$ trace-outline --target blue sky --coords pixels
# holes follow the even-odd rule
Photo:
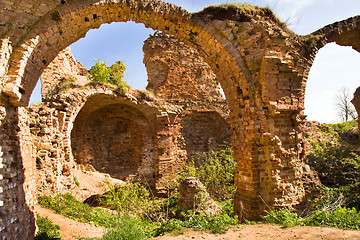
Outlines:
[[[90,30],[85,37],[70,46],[74,55],[88,70],[94,64],[94,60],[99,58],[110,65],[119,60],[124,61],[126,66],[125,79],[135,89],[144,89],[147,83],[147,75],[143,62],[143,56],[142,47],[143,43],[154,30],[146,29],[143,24],[136,24],[132,22],[122,23],[103,24],[99,29]],[[308,116],[308,120],[316,120],[322,122],[338,122],[335,106],[335,95],[341,88],[346,87],[352,94],[360,84],[360,54],[349,47],[341,47],[334,44],[329,44],[320,50],[311,69],[306,90],[305,107],[305,112]],[[290,29],[299,34],[306,35],[328,24],[360,14],[360,0],[257,0],[237,1],[215,0],[164,0],[179,6],[191,12],[198,11],[207,6],[234,2],[251,4],[271,8],[279,18],[287,23]],[[37,86],[30,102],[40,102],[39,86]]]

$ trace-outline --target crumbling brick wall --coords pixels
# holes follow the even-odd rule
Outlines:
[[[355,92],[354,95],[353,100],[352,98],[351,102],[354,106],[356,110],[358,117],[357,122],[358,120],[358,126],[360,126],[360,116],[359,118],[360,114],[360,87],[358,87]],[[360,132],[359,133],[360,135]]]
[[[152,54],[161,49],[156,55],[160,58],[169,56],[174,49],[171,44],[160,44],[163,41],[167,42],[171,37],[171,42],[175,45],[180,45],[187,50],[182,63],[178,63],[178,58],[167,59],[168,66],[173,66],[174,62],[183,69],[196,72],[206,67],[207,71],[200,71],[197,77],[201,79],[211,79],[215,83],[205,88],[196,79],[191,81],[183,80],[183,85],[188,88],[197,86],[202,93],[196,102],[192,99],[179,97],[171,100],[165,99],[159,101],[145,91],[126,91],[126,95],[113,92],[109,89],[105,95],[103,90],[90,87],[81,87],[89,82],[84,75],[84,67],[76,61],[68,49],[61,52],[43,73],[41,77],[43,84],[43,103],[29,108],[29,114],[31,119],[30,130],[33,135],[36,149],[36,163],[39,172],[37,182],[40,194],[52,195],[69,191],[77,194],[72,175],[72,169],[77,168],[106,173],[113,177],[124,180],[131,177],[145,181],[160,194],[167,187],[169,179],[185,161],[198,153],[214,151],[219,149],[219,145],[230,142],[229,116],[226,102],[219,93],[219,88],[213,73],[193,49],[181,43],[172,36],[161,34],[149,38],[147,42],[152,44]],[[74,79],[73,85],[67,90],[63,90],[63,86],[68,83],[68,79]],[[171,92],[172,85],[166,84],[161,91]],[[195,56],[197,60],[197,65],[190,65],[187,60],[192,63]],[[201,120],[195,121],[193,115],[201,115]],[[213,92],[217,93],[216,97],[207,99]],[[157,64],[156,61],[148,64],[149,68]],[[71,68],[66,66],[75,61]],[[177,72],[179,79],[183,72]],[[150,78],[149,85],[155,78]],[[145,59],[149,53],[145,51]],[[191,136],[195,131],[197,136]],[[173,77],[177,78],[173,71]]]
[[[351,46],[360,52],[359,35],[360,17],[358,16],[329,25],[307,36],[299,36],[287,30],[284,26],[269,9],[257,7],[241,7],[234,5],[207,8],[200,12],[191,14],[177,6],[159,1],[146,0],[128,1],[102,1],[98,0],[84,1],[10,0],[3,3],[1,9],[0,40],[1,44],[0,71],[1,95],[8,100],[0,106],[15,108],[26,105],[41,73],[60,51],[85,35],[89,29],[97,28],[103,23],[132,21],[143,23],[148,27],[173,34],[184,43],[196,48],[198,52],[209,65],[216,75],[227,97],[231,118],[232,145],[238,164],[235,180],[238,189],[234,200],[235,212],[241,218],[259,219],[269,206],[277,209],[286,207],[291,208],[297,205],[304,196],[301,180],[303,151],[299,126],[305,118],[303,114],[305,87],[309,70],[319,48],[330,42],[335,42],[343,46]],[[14,221],[1,231],[2,237],[15,238],[31,235],[31,226],[26,223]],[[28,209],[28,205],[23,205],[25,195],[19,194],[17,200],[4,203],[4,210],[17,208],[19,212]],[[5,182],[4,187],[4,195],[12,193],[11,187],[13,183]],[[14,137],[14,133],[6,132],[6,136]],[[23,185],[22,180],[16,179],[17,184]],[[164,135],[164,141],[171,136]]]
[[[216,100],[223,99],[220,92],[219,83],[210,67],[203,59],[195,49],[178,40],[174,36],[165,33],[155,32],[155,34],[150,36],[144,43],[143,47],[144,55],[144,60],[148,75],[148,84],[146,89],[152,92],[158,97],[168,99],[188,99],[196,101],[202,99],[212,99]]]
[[[25,109],[21,108],[17,108],[9,104],[9,99],[2,96],[0,100],[1,105],[0,110],[0,215],[1,219],[0,224],[0,239],[32,239],[35,231],[35,222],[34,209],[36,201],[36,186],[34,178],[35,172],[34,166],[32,160],[33,149],[29,130],[27,127],[27,116],[22,113]]]

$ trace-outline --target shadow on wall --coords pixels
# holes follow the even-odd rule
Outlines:
[[[149,132],[150,124],[138,109],[129,106],[125,104],[109,104],[94,110],[92,104],[96,106],[101,97],[96,100],[92,100],[87,102],[80,112],[74,123],[74,127],[71,135],[72,149],[74,157],[77,163],[83,165],[90,170],[95,169],[100,172],[107,173],[114,178],[125,180],[138,174],[142,162],[149,160],[152,156],[153,141]]]
[[[10,236],[14,239],[32,239],[35,233],[35,217],[33,212],[36,202],[36,186],[34,177],[35,168],[35,164],[32,160],[32,144],[29,129],[23,127],[25,123],[18,112],[23,109],[9,105],[7,99],[1,99],[0,116],[0,159],[2,167],[0,169],[1,180],[0,181],[1,189],[6,188],[5,192],[0,195],[0,215],[1,219],[0,232],[0,239],[7,239],[6,236]],[[19,226],[23,226],[20,232]]]
[[[187,153],[188,160],[190,159],[199,153],[209,153],[212,151],[217,151],[223,146],[230,144],[231,138],[231,134],[230,130],[229,123],[224,120],[217,112],[201,112],[193,111],[182,119],[182,132],[185,142],[185,146]]]

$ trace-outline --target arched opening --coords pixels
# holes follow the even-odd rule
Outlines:
[[[360,54],[355,50],[350,47],[340,46],[335,43],[329,43],[319,50],[315,58],[309,73],[305,94],[305,112],[308,121],[317,121],[323,123],[336,123],[342,121],[337,104],[340,100],[336,96],[344,89],[346,89],[350,101],[353,97],[353,95],[357,87],[359,87],[360,71],[358,67],[357,67],[360,62]]]
[[[97,171],[109,174],[111,177],[124,180],[130,177],[141,176],[139,172],[147,172],[140,169],[141,165],[153,165],[154,153],[154,145],[152,136],[151,125],[139,109],[125,102],[121,103],[122,101],[114,99],[110,100],[106,95],[95,95],[89,99],[76,117],[71,135],[72,150],[76,163],[83,165],[90,170],[93,169]],[[150,161],[151,163],[144,163],[144,161]],[[150,171],[155,172],[152,168]]]
[[[280,189],[298,180],[298,174],[282,183],[276,179],[283,177],[282,170],[294,175],[298,167],[295,162],[296,167],[288,168],[288,161],[297,160],[296,156],[297,152],[290,151],[287,155],[280,147],[279,141],[289,138],[287,134],[280,140],[276,136],[278,128],[288,123],[277,122],[267,118],[278,113],[274,102],[269,103],[268,98],[269,91],[263,86],[262,59],[267,54],[271,55],[274,51],[266,51],[271,47],[276,53],[268,58],[275,61],[279,60],[278,56],[285,56],[277,46],[271,46],[266,44],[272,38],[260,31],[265,26],[261,24],[252,25],[251,20],[254,12],[238,8],[233,15],[228,16],[225,9],[221,9],[219,17],[216,9],[210,8],[203,12],[195,14],[190,14],[183,10],[172,5],[163,3],[159,1],[135,1],[116,3],[100,2],[94,1],[63,5],[37,23],[22,40],[21,46],[32,46],[28,48],[17,48],[18,54],[11,59],[12,63],[9,69],[9,83],[6,92],[21,103],[27,102],[29,95],[35,84],[35,80],[46,66],[56,55],[59,51],[84,35],[90,29],[99,27],[103,23],[132,20],[136,22],[143,22],[146,26],[173,34],[181,41],[195,47],[214,72],[222,86],[228,102],[231,116],[232,141],[236,158],[239,163],[235,181],[239,187],[235,202],[236,212],[243,217],[250,217],[259,218],[265,208],[264,204],[260,203],[259,196],[264,196],[272,206],[276,202],[277,206],[290,205],[284,198],[284,194]],[[279,163],[282,167],[278,175],[272,176],[272,164],[265,165],[270,158],[285,159],[286,164]],[[280,29],[280,25],[268,9],[253,9],[266,19],[275,23],[276,27]],[[292,193],[291,201],[295,204],[298,198],[296,191],[297,188],[301,189],[301,184],[297,183],[296,190],[290,186],[287,191]],[[165,121],[170,121],[176,118],[176,110],[167,116],[158,115]],[[292,148],[297,144],[296,140],[286,142],[285,148]],[[281,101],[286,112],[289,99],[285,97]],[[246,31],[245,39],[234,38],[233,34],[239,36]],[[273,184],[279,189],[275,190],[267,188]],[[234,24],[233,19],[239,20],[241,24]],[[245,49],[253,47],[254,51],[249,52]],[[284,89],[284,94],[290,93],[289,89]],[[271,95],[276,102],[278,95]],[[292,124],[296,127],[297,122],[293,120]],[[167,156],[162,156],[165,163]],[[263,17],[256,20],[263,21]],[[269,141],[273,145],[266,145]],[[276,150],[270,149],[276,146]],[[164,144],[166,148],[166,138]]]

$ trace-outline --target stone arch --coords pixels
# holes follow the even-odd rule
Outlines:
[[[5,40],[7,36],[14,40],[12,54],[6,64],[6,82],[3,89],[4,96],[10,94],[12,104],[18,106],[26,103],[40,73],[59,51],[86,34],[89,29],[98,27],[104,23],[131,20],[174,35],[180,40],[194,47],[209,65],[217,77],[226,95],[231,115],[232,145],[238,164],[235,179],[238,188],[235,198],[235,212],[242,218],[259,219],[268,207],[281,208],[292,208],[303,198],[303,190],[301,180],[302,153],[301,134],[299,127],[303,120],[301,113],[303,106],[303,94],[304,81],[320,38],[300,37],[287,30],[269,9],[256,7],[249,9],[244,9],[234,6],[210,7],[198,13],[190,14],[178,7],[155,0],[112,0],[106,1],[94,0],[78,1],[62,1],[38,12],[25,31],[5,33]]]
[[[335,43],[340,46],[350,46],[359,53],[360,51],[360,15],[358,15],[344,20],[327,25],[316,31],[306,36],[302,37],[303,46],[299,51],[301,55],[305,58],[306,62],[303,68],[304,72],[296,81],[300,87],[301,91],[301,98],[299,98],[299,109],[304,109],[305,94],[305,90],[307,83],[308,78],[308,74],[317,54],[320,49],[329,43]],[[301,117],[305,119],[305,116]]]
[[[302,54],[308,59],[309,63],[307,67],[306,72],[302,81],[303,88],[304,94],[307,80],[307,75],[311,67],[317,53],[319,49],[323,47],[327,44],[333,42],[341,46],[350,46],[359,53],[360,51],[360,15],[327,25],[320,29],[310,34],[303,39],[306,44],[307,50],[304,49]]]
[[[96,0],[67,3],[56,7],[34,24],[13,50],[10,61],[4,92],[12,97],[12,104],[22,104],[26,103],[39,75],[46,66],[57,54],[61,50],[84,35],[90,29],[99,27],[103,23],[109,23],[115,21],[126,21],[130,20],[145,24],[145,26],[164,31],[174,35],[180,40],[196,48],[216,75],[227,97],[233,120],[233,146],[236,158],[243,163],[239,165],[238,174],[244,176],[248,174],[251,180],[247,177],[240,177],[237,184],[242,186],[239,190],[237,202],[243,202],[241,205],[237,204],[237,212],[245,217],[260,216],[263,210],[258,210],[259,193],[257,168],[259,169],[256,148],[251,141],[246,139],[257,138],[258,130],[250,126],[262,126],[264,118],[257,116],[263,113],[256,110],[262,105],[259,95],[259,83],[255,79],[259,77],[258,65],[267,49],[259,49],[257,57],[253,58],[244,48],[258,45],[260,42],[262,47],[268,37],[265,33],[252,41],[251,35],[264,28],[261,22],[264,18],[272,22],[276,28],[282,28],[268,9],[257,8],[253,11],[243,10],[234,8],[228,21],[244,21],[243,26],[234,25],[235,32],[227,31],[226,16],[216,17],[217,11],[211,8],[197,14],[190,14],[178,7],[158,1],[139,0],[135,1],[111,1],[105,2]],[[234,36],[230,38],[228,35],[241,35],[244,31],[248,36],[243,40]],[[257,23],[250,22],[252,17],[257,19]]]
[[[61,50],[85,35],[88,30],[99,27],[104,23],[133,21],[139,23],[144,23],[148,27],[170,33],[182,41],[197,49],[219,78],[226,78],[227,81],[220,81],[225,91],[230,80],[237,82],[236,80],[251,82],[251,77],[249,71],[240,56],[240,52],[231,44],[224,44],[230,40],[225,41],[214,25],[210,24],[204,26],[205,22],[197,15],[191,15],[184,10],[174,5],[157,1],[142,0],[136,1],[112,1],[104,3],[98,0],[94,0],[71,4],[60,5],[42,18],[38,23],[32,26],[28,34],[22,37],[22,41],[13,50],[8,72],[7,93],[18,99],[21,103],[26,103],[35,84],[42,71],[56,56]],[[246,84],[241,84],[240,88],[246,89]],[[223,69],[231,70],[226,73]]]
[[[108,173],[113,177],[125,180],[129,177],[143,177],[144,172],[152,171],[149,181],[154,174],[154,167],[152,161],[155,157],[154,144],[152,136],[154,135],[153,128],[148,120],[140,110],[136,106],[125,101],[100,94],[90,97],[80,111],[74,122],[74,127],[71,134],[72,151],[74,155],[75,161],[79,164],[90,166],[100,172]],[[144,166],[149,164],[152,168]]]

